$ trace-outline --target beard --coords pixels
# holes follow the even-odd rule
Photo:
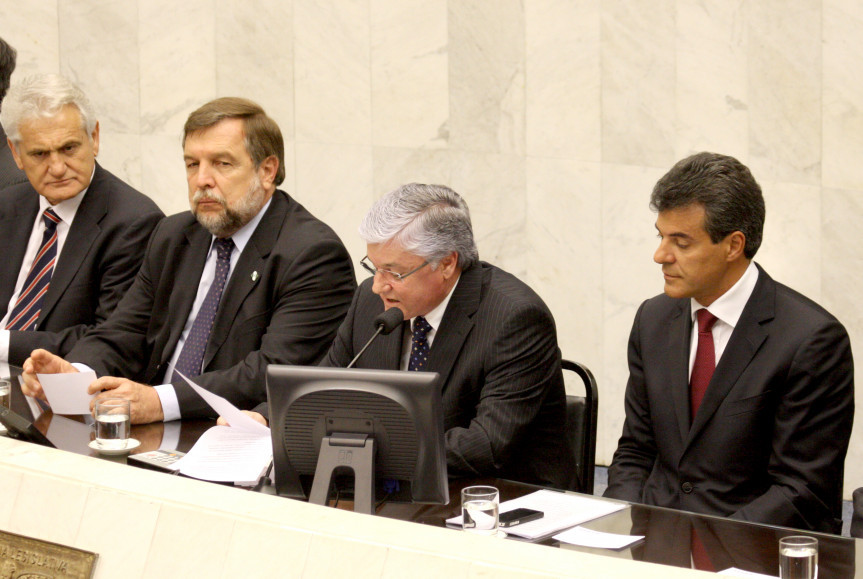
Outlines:
[[[223,195],[212,189],[198,189],[192,197],[192,211],[199,223],[213,235],[220,238],[230,237],[255,217],[265,202],[265,192],[259,177],[256,173],[245,196],[238,200],[234,207],[229,207]],[[222,211],[218,214],[198,212],[198,203],[203,200],[214,201],[221,205]]]

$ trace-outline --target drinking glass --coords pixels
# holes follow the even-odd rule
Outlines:
[[[128,400],[122,399],[106,399],[95,403],[95,415],[97,431],[96,436],[97,445],[103,450],[121,450],[126,448],[129,442],[130,426],[130,404]]]
[[[464,530],[472,533],[484,535],[496,535],[498,530],[499,498],[499,493],[497,488],[489,486],[473,486],[464,488],[461,492],[463,525]]]
[[[818,569],[818,542],[815,538],[804,536],[788,536],[779,540],[779,578],[784,579],[817,579]]]

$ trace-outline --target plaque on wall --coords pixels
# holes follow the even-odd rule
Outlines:
[[[0,531],[0,579],[25,579],[70,578],[91,579],[98,554],[16,534]]]

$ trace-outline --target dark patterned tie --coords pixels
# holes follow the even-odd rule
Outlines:
[[[61,220],[51,208],[47,208],[42,216],[45,225],[45,229],[40,247],[27,276],[22,289],[10,315],[6,330],[35,330],[45,295],[49,287],[57,255],[57,225]]]
[[[427,338],[427,333],[433,329],[428,322],[421,316],[417,316],[414,321],[414,326],[412,338],[412,347],[408,370],[411,371],[425,371],[429,352],[429,346]]]
[[[172,381],[183,381],[177,372],[181,373],[190,378],[197,376],[201,373],[204,355],[225,285],[230,266],[230,259],[234,244],[231,238],[215,239],[214,246],[217,252],[217,261],[215,277],[202,304],[191,329],[185,341],[180,355],[175,366],[175,370]]]
[[[690,381],[691,420],[694,419],[703,399],[715,369],[715,353],[712,328],[717,318],[705,309],[701,309],[697,311],[698,331],[698,340],[696,354]]]

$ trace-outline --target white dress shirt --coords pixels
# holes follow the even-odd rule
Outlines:
[[[717,366],[723,353],[745,307],[756,285],[759,273],[755,263],[751,262],[739,280],[724,294],[716,300],[706,309],[717,318],[712,330],[715,352],[715,362]],[[706,308],[691,297],[691,318],[693,325],[690,348],[689,369],[690,377],[694,364],[698,341],[698,328],[696,318],[697,311]]]
[[[55,214],[62,220],[56,225],[57,239],[56,245],[57,253],[57,261],[55,261],[55,270],[60,257],[73,220],[87,191],[86,189],[71,199],[64,200],[53,206],[48,201],[45,197],[39,195],[39,210],[33,225],[27,247],[12,296],[7,308],[6,313],[0,322],[0,328],[5,328],[34,260],[40,249],[44,232],[46,228],[43,218],[43,214],[47,208],[51,207]],[[0,361],[8,363],[10,339],[10,330],[0,329]]]
[[[205,265],[194,302],[188,318],[168,365],[163,380],[169,382],[173,373],[174,367],[181,353],[183,346],[198,313],[214,280],[217,262],[217,252],[213,250],[213,242],[216,236],[213,236]],[[252,220],[231,236],[234,244],[230,260],[230,266],[225,284],[226,289],[238,259],[272,201],[268,200],[258,213]],[[174,388],[170,383],[154,386],[160,398],[165,421],[181,419],[179,404]]]

